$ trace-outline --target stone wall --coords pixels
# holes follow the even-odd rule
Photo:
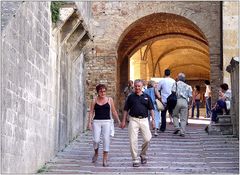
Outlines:
[[[84,131],[85,129],[86,112],[85,107],[85,91],[83,81],[84,83],[84,65],[85,59],[83,53],[76,55],[76,53],[67,54],[67,51],[65,47],[60,47],[59,62],[59,68],[58,66],[59,73],[58,82],[59,80],[58,91],[58,97],[57,101],[58,107],[57,116],[59,125],[56,133],[58,134],[57,139],[58,137],[58,150],[65,148],[69,141],[75,138],[79,135],[79,133]]]
[[[84,102],[84,85],[82,82],[84,79],[84,61],[85,57],[81,48],[77,48],[77,51],[67,52],[65,45],[61,46],[59,40],[59,32],[53,33],[52,28],[50,6],[50,2],[23,2],[21,4],[13,17],[9,18],[2,32],[2,55],[1,66],[3,75],[1,81],[2,89],[1,93],[2,118],[1,122],[2,134],[1,139],[2,143],[1,168],[3,173],[11,173],[15,174],[34,173],[43,166],[45,162],[54,157],[55,153],[62,149],[82,131],[86,112]],[[80,42],[80,45],[85,45]]]
[[[109,96],[112,92],[116,92],[116,80],[116,69],[114,66],[116,63],[116,57],[106,56],[96,56],[88,61],[87,63],[86,61],[86,67],[87,75],[86,75],[88,78],[86,81],[87,81],[87,85],[91,85],[88,88],[87,94],[91,94],[87,97],[91,99],[97,95],[95,87],[100,83],[106,85],[108,90],[108,94]],[[115,98],[115,96],[111,96],[113,97],[114,100]],[[91,81],[89,78],[89,77],[91,77]]]
[[[15,16],[16,12],[22,3],[23,2],[16,1],[12,2],[6,1],[2,2],[0,2],[1,4],[1,31],[5,28],[11,19]]]
[[[240,2],[234,1],[236,2],[228,2],[224,1],[223,4],[223,20],[222,18],[223,24],[223,82],[228,83],[231,87],[231,82],[230,75],[226,70],[226,68],[229,64],[231,60],[232,57],[239,56],[239,30],[239,18]]]
[[[2,32],[2,68],[4,72],[2,82],[2,125],[2,173],[33,173],[47,160],[54,155],[54,139],[55,120],[54,111],[56,110],[55,99],[55,85],[54,81],[55,77],[55,62],[54,57],[50,57],[50,45],[51,25],[50,4],[47,2],[37,2],[33,3],[22,3],[15,15],[9,22]]]
[[[209,45],[211,72],[211,79],[213,91],[217,91],[218,86],[222,81],[222,73],[220,67],[220,58],[221,60],[220,51],[220,2],[170,2],[162,1],[148,2],[144,1],[136,2],[137,1],[131,2],[124,1],[118,2],[96,2],[92,2],[92,29],[94,37],[94,41],[93,46],[95,50],[94,60],[94,65],[91,66],[101,65],[102,58],[109,59],[115,58],[118,59],[117,53],[118,47],[124,35],[130,28],[132,23],[145,16],[155,13],[170,13],[182,16],[194,22],[201,30],[207,38]],[[88,101],[94,92],[94,87],[96,84],[96,80],[106,82],[106,84],[115,87],[108,90],[108,95],[119,97],[121,92],[119,81],[123,77],[120,77],[119,70],[120,65],[116,64],[118,62],[110,61],[113,72],[111,72],[116,78],[112,80],[107,76],[103,79],[100,75],[100,71],[104,71],[105,67],[96,68],[97,70],[88,69],[86,78],[89,83],[87,95]],[[128,70],[127,64],[124,69]],[[91,62],[88,63],[90,66]]]
[[[92,2],[90,1],[79,1],[75,2],[75,3],[78,9],[81,13],[81,17],[83,18],[84,22],[85,23],[87,28],[88,28],[88,30],[92,35],[92,27],[91,29],[92,25],[91,26],[92,19],[91,21],[92,17],[92,10],[91,12],[92,8],[91,10]]]
[[[72,95],[72,108],[71,106],[72,111],[70,116],[73,116],[70,128],[72,128],[73,136],[77,133],[85,131],[86,128],[85,127],[87,117],[86,116],[86,112],[85,93],[85,84],[82,82],[85,82],[85,68],[84,64],[85,60],[85,57],[83,53],[81,53],[80,56],[77,57],[77,59],[73,61],[72,66],[73,71],[72,72],[72,82],[71,80],[72,86],[72,90],[73,88]],[[76,125],[76,123],[80,124],[80,126],[78,125]]]

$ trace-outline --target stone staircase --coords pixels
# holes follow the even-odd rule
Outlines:
[[[209,126],[209,127],[208,131],[210,135],[221,135],[219,134],[226,135],[232,135],[233,133],[233,127],[231,119],[231,115],[218,115],[218,122],[216,123],[211,123]]]
[[[129,147],[129,141],[127,132],[127,128],[123,129],[116,128],[116,135],[112,138],[109,156],[109,167],[102,167],[102,155],[100,154],[98,161],[94,164],[90,162],[93,154],[92,141],[92,135],[90,131],[82,134],[74,141],[54,158],[46,164],[46,170],[43,174],[137,174],[151,174],[166,173],[183,174],[187,173],[192,174],[226,173],[239,174],[239,141],[231,135],[208,135],[204,130],[206,125],[194,124],[190,123],[187,127],[187,132],[185,137],[181,137],[177,135],[172,134],[174,130],[173,125],[167,125],[167,129],[164,133],[160,133],[157,137],[153,137],[148,152],[148,163],[139,167],[132,167],[131,157]],[[140,135],[139,140],[139,150],[141,146],[142,139]],[[100,152],[102,152],[102,145],[100,145]]]

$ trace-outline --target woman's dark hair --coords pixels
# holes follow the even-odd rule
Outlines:
[[[103,89],[107,90],[107,87],[103,84],[98,84],[96,87],[97,94],[101,89]]]
[[[200,91],[200,86],[198,85],[194,86],[196,87],[197,91]]]
[[[205,80],[204,82],[206,85],[210,85],[210,81],[209,80]]]
[[[228,84],[224,83],[220,85],[221,88],[226,91],[228,90]]]

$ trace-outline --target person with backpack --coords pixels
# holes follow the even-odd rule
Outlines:
[[[175,80],[174,79],[170,77],[170,73],[171,73],[169,69],[166,69],[165,72],[165,77],[159,81],[158,88],[159,91],[162,98],[162,103],[164,104],[165,108],[162,112],[161,110],[161,122],[160,131],[164,132],[166,129],[166,115],[167,111],[170,111],[169,112],[170,116],[172,112],[167,109],[170,107],[168,106],[167,105],[167,99],[170,94],[171,94],[171,90],[173,85],[175,82]]]

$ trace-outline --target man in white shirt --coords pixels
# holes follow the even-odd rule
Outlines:
[[[204,94],[206,102],[206,117],[209,118],[211,117],[211,90],[210,81],[209,80],[205,80],[205,84],[206,88],[205,94]]]
[[[164,132],[166,129],[166,117],[167,107],[166,109],[167,102],[167,98],[171,93],[172,87],[175,82],[175,80],[170,77],[170,73],[171,73],[169,69],[166,69],[165,72],[165,77],[161,80],[159,81],[158,88],[161,95],[163,104],[164,104],[165,108],[162,112],[161,110],[161,124],[160,131]]]

